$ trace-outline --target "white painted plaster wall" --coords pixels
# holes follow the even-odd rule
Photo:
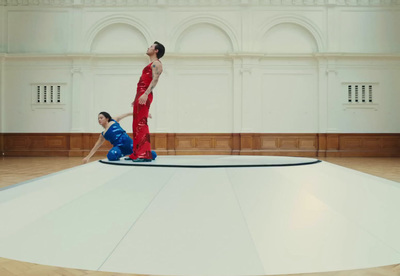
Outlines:
[[[296,2],[234,1],[228,5],[226,1],[113,1],[86,1],[64,0],[52,2],[27,0],[23,3],[10,0],[0,0],[0,94],[1,132],[99,132],[101,128],[96,119],[99,111],[109,111],[112,115],[131,111],[130,103],[134,100],[136,84],[143,68],[149,62],[144,52],[156,39],[166,45],[166,55],[162,59],[164,71],[154,93],[154,101],[151,108],[152,118],[149,122],[151,132],[208,133],[254,132],[259,133],[322,133],[328,132],[361,133],[400,133],[400,37],[398,30],[400,23],[400,7],[397,1],[353,2],[330,1],[330,5],[317,2],[309,3],[305,0]],[[65,84],[63,108],[32,108],[32,86],[36,83]],[[348,106],[346,83],[374,83],[374,105]],[[126,131],[131,132],[131,119],[121,122]]]

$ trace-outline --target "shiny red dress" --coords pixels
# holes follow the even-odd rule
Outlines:
[[[153,99],[153,93],[151,92],[148,96],[147,102],[143,105],[139,104],[139,97],[144,94],[153,79],[152,74],[152,67],[151,69],[152,62],[143,69],[142,74],[137,85],[137,91],[133,106],[133,122],[132,126],[133,132],[133,153],[129,157],[132,159],[152,159],[151,151],[150,138],[149,128],[147,123],[149,111],[150,106]]]

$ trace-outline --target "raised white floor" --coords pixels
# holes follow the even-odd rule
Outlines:
[[[365,268],[400,263],[400,183],[387,180],[325,162],[295,166],[286,165],[305,162],[312,163],[316,159],[285,157],[240,156],[159,156],[156,161],[142,166],[116,166],[95,162],[0,190],[0,257],[43,264],[83,269],[161,275],[259,275],[316,272]],[[243,164],[251,167],[223,167]],[[194,167],[169,167],[174,164]],[[217,166],[208,168],[200,167],[209,164]],[[169,165],[160,167],[153,165]]]

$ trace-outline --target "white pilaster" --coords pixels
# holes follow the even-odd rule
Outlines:
[[[242,80],[241,75],[242,77],[241,66],[241,62],[238,58],[234,58],[232,62],[233,66],[232,86],[233,88],[233,98],[232,105],[233,103],[232,112],[233,119],[232,121],[233,125],[232,132],[234,133],[238,133],[241,131],[242,127],[242,93],[243,95],[242,86]]]
[[[318,125],[318,132],[321,133],[326,133],[328,128],[328,88],[329,90],[328,83],[327,66],[327,62],[325,59],[321,58],[318,61],[318,102],[319,106],[318,109],[318,113],[317,115],[319,120]]]
[[[3,54],[0,54],[0,133],[3,133],[4,131],[3,126],[4,128],[4,121],[6,117],[4,113],[5,95],[4,97],[5,91],[4,93],[5,82],[4,84],[5,79],[4,75],[5,73],[5,69],[4,71],[5,65],[5,58]]]
[[[335,116],[335,114],[332,114],[332,106],[328,105],[334,98],[333,94],[334,95],[337,91],[336,92],[337,82],[337,76],[336,59],[332,58],[329,58],[328,61],[326,69],[327,81],[327,96],[326,100],[327,104],[326,108],[326,117],[327,125],[326,132],[334,133],[338,132],[337,126],[330,125],[329,122],[330,122],[329,117],[331,116]]]
[[[74,64],[72,69],[71,70],[71,75],[72,73],[71,80],[71,132],[83,132],[82,123],[82,109],[82,101],[81,97],[82,93],[81,89],[82,69],[79,65]]]
[[[7,25],[6,10],[6,6],[1,5],[1,1],[0,4],[0,53],[6,52],[7,48],[6,38],[7,30]]]
[[[70,38],[68,50],[71,53],[77,53],[81,52],[84,48],[84,44],[83,43],[84,41],[82,32],[83,28],[82,20],[83,20],[82,2],[79,0],[74,0],[73,10],[72,8],[71,11],[70,18],[71,25]]]
[[[330,52],[338,52],[340,47],[340,43],[338,33],[338,27],[340,26],[340,22],[339,18],[337,14],[337,7],[335,3],[337,2],[330,0],[331,4],[327,6],[326,11],[326,19],[327,31],[326,35],[327,47],[327,51]]]
[[[259,117],[260,114],[257,114],[258,110],[257,106],[260,102],[256,100],[259,99],[257,92],[259,92],[259,88],[258,90],[253,87],[254,86],[253,73],[255,64],[253,58],[242,58],[242,65],[240,71],[242,76],[241,77],[240,89],[241,91],[241,110],[242,108],[241,117],[241,127],[240,131],[245,133],[254,132],[254,118]]]

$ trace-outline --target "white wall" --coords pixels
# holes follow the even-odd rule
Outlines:
[[[5,36],[6,32],[6,19],[5,14],[6,14],[4,6],[0,6],[0,133],[3,131],[4,127],[3,128],[4,122],[3,124],[4,118],[5,116],[3,111],[4,109],[4,92],[4,66],[5,46],[6,40]]]
[[[323,133],[327,132],[360,133],[400,133],[400,127],[400,73],[400,36],[397,31],[400,24],[400,6],[394,1],[331,1],[327,4],[305,0],[292,1],[185,1],[167,0],[149,1],[129,0],[125,1],[103,0],[94,1],[62,0],[58,1],[32,0],[21,1],[2,0],[0,7],[0,86],[0,132],[97,132],[101,131],[96,119],[99,111],[108,111],[115,115],[131,110],[130,103],[134,100],[136,84],[143,68],[149,62],[144,52],[156,39],[166,45],[166,55],[162,59],[164,70],[155,92],[151,112],[154,118],[149,121],[151,132],[202,133],[254,132],[259,133]],[[62,85],[63,105],[35,106],[35,87],[40,84]],[[348,85],[373,85],[373,103],[348,103]],[[131,120],[126,118],[122,127],[131,132]]]
[[[365,132],[387,132],[399,130],[399,125],[400,81],[399,77],[400,73],[398,62],[394,62],[387,58],[386,61],[378,60],[358,61],[358,67],[355,68],[353,60],[344,60],[337,64],[337,69],[335,73],[336,86],[329,95],[329,112],[328,124],[332,131],[351,132],[355,129]],[[364,108],[354,108],[346,106],[347,92],[344,84],[355,81],[363,83],[370,83],[374,84],[373,100],[374,104],[364,106]]]

